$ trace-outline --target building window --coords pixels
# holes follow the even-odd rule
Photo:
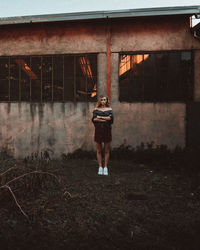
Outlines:
[[[88,102],[97,101],[97,54],[84,54],[82,55],[59,55],[37,56],[20,56],[0,57],[0,101],[14,101],[18,102],[22,101],[29,102],[46,102],[57,101]]]
[[[188,101],[193,99],[193,88],[192,55],[191,51],[179,51],[177,52],[171,51],[169,52],[159,52],[130,54],[120,54],[119,71],[119,93],[120,91],[119,99],[123,102],[135,102],[139,101],[146,102],[158,102],[181,101]]]

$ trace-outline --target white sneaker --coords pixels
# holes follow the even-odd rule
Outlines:
[[[106,167],[104,167],[103,171],[104,169],[104,175],[108,175],[108,168]]]
[[[99,175],[103,175],[103,168],[101,167],[99,167],[98,172]]]

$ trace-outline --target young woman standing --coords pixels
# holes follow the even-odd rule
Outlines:
[[[111,126],[113,122],[113,115],[112,108],[111,108],[107,97],[103,96],[101,96],[98,101],[96,107],[93,112],[92,122],[94,123],[95,129],[94,140],[96,144],[97,155],[97,159],[99,167],[98,172],[99,175],[108,175],[108,163],[110,151],[110,143],[112,139]],[[102,151],[101,153],[102,147],[102,143],[104,143],[105,160],[105,164],[103,169],[102,160]]]

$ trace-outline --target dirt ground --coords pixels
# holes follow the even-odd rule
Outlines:
[[[200,250],[200,184],[192,177],[186,173],[157,165],[138,163],[131,160],[114,159],[110,161],[109,176],[97,176],[97,161],[93,159],[67,159],[60,161],[51,161],[47,163],[43,161],[17,161],[10,159],[0,161],[0,173],[4,172],[11,167],[15,167],[2,176],[0,185],[5,185],[8,181],[28,172],[40,170],[46,173],[33,173],[9,184],[21,208],[28,215],[28,220],[22,213],[7,188],[0,189],[0,250],[11,249],[15,250],[22,249],[34,250],[39,249],[77,249],[81,250],[86,249],[101,250],[114,249],[126,249],[147,250],[151,249],[164,250]]]

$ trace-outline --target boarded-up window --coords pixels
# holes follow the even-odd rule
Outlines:
[[[119,97],[120,101],[131,102],[141,101],[148,102],[188,101],[193,99],[193,82],[192,59],[192,55],[190,51],[172,51],[168,52],[162,52],[130,54],[120,54],[119,71],[119,87],[120,93]]]
[[[63,55],[31,56],[20,56],[0,57],[0,101],[15,101],[38,102],[61,101],[82,101],[84,102],[97,100],[96,90],[97,82],[97,55],[95,54],[81,55]]]

